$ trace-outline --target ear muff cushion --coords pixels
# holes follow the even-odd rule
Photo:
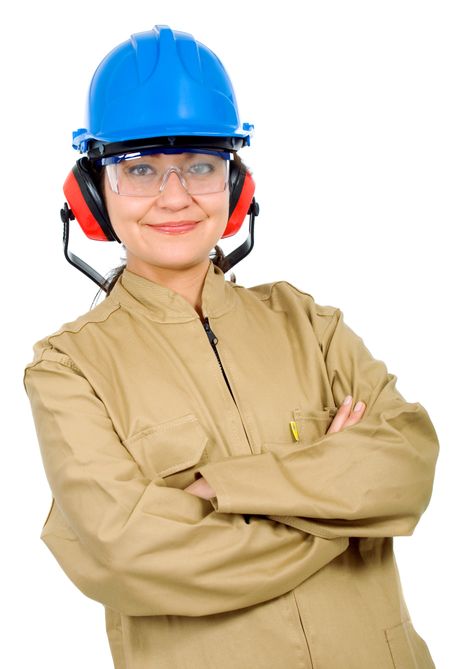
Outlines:
[[[106,210],[94,180],[91,174],[87,163],[87,159],[84,157],[79,159],[68,176],[64,184],[63,189],[66,198],[70,208],[85,234],[91,239],[99,241],[119,241],[113,230]]]
[[[230,195],[229,218],[222,239],[231,236],[237,233],[241,227],[249,210],[255,191],[255,183],[250,173],[243,163],[233,161],[230,166],[230,179],[229,183]]]

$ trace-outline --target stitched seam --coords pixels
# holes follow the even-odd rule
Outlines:
[[[170,431],[174,428],[177,428],[191,423],[199,425],[197,418],[192,415],[188,414],[173,421],[169,421],[160,425],[152,426],[146,428],[123,441],[124,445],[132,445],[136,440],[158,433]]]
[[[66,367],[72,369],[78,373],[81,373],[81,371],[70,358],[67,354],[60,353],[51,347],[46,347],[41,353],[38,359],[32,363],[27,366],[24,372],[24,382],[28,372],[44,362],[54,362],[61,365]],[[52,351],[53,351],[57,354],[55,357],[46,355]]]
[[[313,659],[312,658],[310,646],[306,633],[305,627],[302,619],[298,602],[294,589],[292,592],[297,611],[300,625],[304,636],[307,651],[311,669],[314,669]]]
[[[67,333],[76,334],[80,333],[86,326],[94,324],[98,324],[106,322],[113,314],[117,311],[121,309],[121,304],[115,304],[111,309],[103,318],[88,320],[80,325],[76,328],[66,327],[48,337],[48,341],[51,342],[51,340],[61,336]]]
[[[328,352],[328,348],[325,352],[324,347],[324,342],[326,339],[330,330],[334,327],[336,330],[340,317],[342,316],[342,312],[337,308],[328,326],[325,330],[319,343],[321,349],[322,349],[324,357],[325,358]],[[328,347],[330,346],[332,338],[331,337]]]
[[[78,366],[72,361],[70,357],[65,354],[55,351],[53,352],[57,355],[51,356],[52,349],[48,348],[43,351],[41,358],[38,362],[50,361],[51,362],[56,362],[66,367],[68,367],[78,372],[82,372],[81,371]]]

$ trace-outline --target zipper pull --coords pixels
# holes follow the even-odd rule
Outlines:
[[[204,323],[203,321],[203,326],[205,330],[211,345],[215,345],[214,346],[218,343],[218,339],[210,327],[208,318],[205,318]]]

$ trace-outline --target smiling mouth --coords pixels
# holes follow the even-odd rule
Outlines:
[[[171,234],[179,234],[193,230],[197,226],[200,221],[194,221],[188,220],[190,221],[169,222],[161,224],[145,224],[150,228],[157,230],[155,231]]]

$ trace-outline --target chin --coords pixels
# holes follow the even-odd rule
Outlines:
[[[144,266],[157,268],[161,270],[184,271],[209,262],[209,253],[205,257],[194,256],[185,256],[181,255],[165,256],[162,258],[141,258],[138,264],[142,267]]]
[[[163,263],[162,267],[166,267],[169,269],[178,270],[180,271],[190,269],[197,266],[203,265],[207,263],[209,259],[209,257],[205,258],[196,258],[175,260],[172,262],[168,262],[164,265]]]

